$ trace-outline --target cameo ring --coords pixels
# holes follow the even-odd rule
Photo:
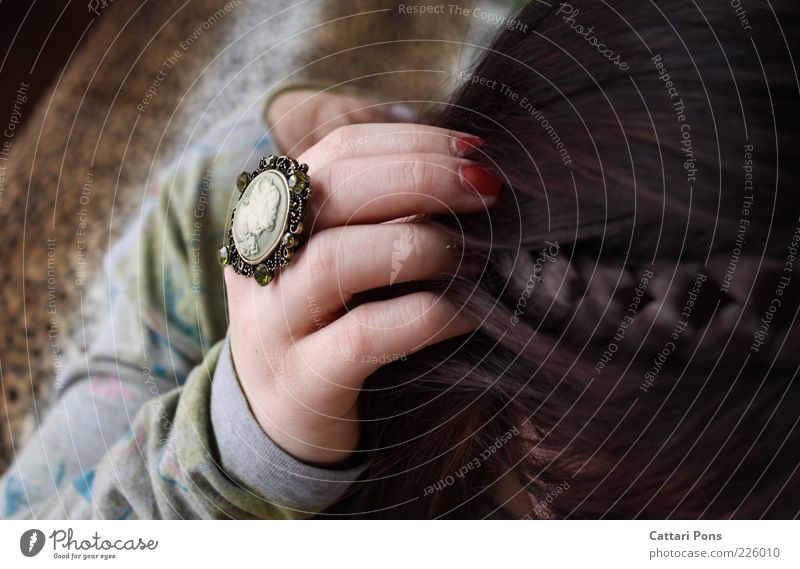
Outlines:
[[[240,173],[236,180],[238,201],[232,213],[225,244],[219,249],[219,260],[222,265],[230,265],[237,274],[253,278],[263,287],[272,281],[278,271],[290,261],[301,242],[307,210],[307,202],[313,193],[309,183],[308,166],[285,156],[272,156],[260,158],[256,171]]]

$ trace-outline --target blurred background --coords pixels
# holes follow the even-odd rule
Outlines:
[[[25,2],[6,0],[0,3],[0,52],[2,56],[0,63],[0,109],[12,109],[18,87],[24,82],[29,84],[27,105],[33,107],[38,103],[47,87],[56,80],[73,52],[90,34],[102,12],[96,14],[88,9],[86,2]]]

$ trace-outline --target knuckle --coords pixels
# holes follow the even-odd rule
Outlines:
[[[308,273],[312,279],[327,282],[336,269],[336,265],[335,252],[331,244],[333,241],[330,230],[323,230],[311,238],[305,248],[308,268]],[[319,282],[320,285],[325,283]]]
[[[305,224],[316,232],[329,224],[330,220],[335,218],[337,205],[340,198],[336,197],[338,183],[341,178],[341,162],[334,161],[326,163],[313,172],[312,179],[315,195],[308,205],[308,216]]]
[[[401,170],[403,187],[409,192],[416,193],[428,187],[432,178],[432,167],[428,162],[415,158],[403,163]]]
[[[414,125],[409,127],[408,134],[411,140],[412,148],[419,152],[424,152],[431,147],[433,140],[430,133],[425,126],[419,125]]]
[[[420,293],[416,295],[415,304],[412,326],[420,340],[421,345],[428,345],[435,341],[434,339],[442,330],[446,325],[446,320],[444,317],[444,307],[439,296],[434,293]]]
[[[349,137],[349,129],[348,125],[340,125],[335,128],[323,138],[325,147],[329,154],[335,155],[339,153],[341,148],[345,146]]]
[[[331,197],[334,197],[350,184],[348,183],[353,174],[353,169],[347,160],[338,161],[328,166],[329,186]]]
[[[357,307],[348,314],[343,320],[342,333],[337,336],[338,348],[340,353],[346,356],[350,356],[359,357],[367,354],[370,346],[370,339],[369,326],[365,317],[365,311],[361,307]]]
[[[329,163],[319,169],[314,174],[315,178],[314,183],[321,186],[326,190],[326,194],[330,195],[334,192],[339,173],[338,170],[338,162],[332,162],[334,163]],[[325,205],[327,207],[327,202],[330,200],[326,200]]]
[[[366,144],[362,126],[357,124],[347,123],[334,127],[323,139],[324,147],[327,155],[332,158],[342,158],[352,154],[357,151]],[[344,117],[340,120],[347,121]]]
[[[427,292],[417,293],[415,300],[414,314],[420,327],[427,330],[438,324],[437,312],[439,305],[439,298],[435,293]]]
[[[343,161],[338,161],[328,164],[320,174],[323,181],[326,197],[320,206],[322,211],[328,218],[335,219],[342,213],[342,193],[348,186],[348,180],[350,176],[350,168],[347,160]]]

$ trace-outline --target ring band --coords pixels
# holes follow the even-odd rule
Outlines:
[[[261,157],[257,170],[241,172],[236,180],[236,188],[239,193],[238,202],[232,213],[225,243],[218,252],[219,261],[223,266],[230,265],[237,274],[253,278],[263,287],[272,281],[278,271],[289,262],[302,242],[308,199],[314,194],[309,182],[308,164],[302,164],[286,156]]]

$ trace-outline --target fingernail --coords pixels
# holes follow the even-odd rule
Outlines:
[[[495,198],[499,195],[502,185],[502,180],[493,172],[488,168],[475,164],[465,164],[460,167],[459,173],[462,187],[469,191],[475,192],[485,198]]]
[[[451,138],[451,153],[456,157],[463,157],[479,148],[484,142],[481,138],[473,136],[466,135],[464,136]]]
[[[388,106],[385,111],[387,117],[396,122],[413,122],[416,118],[416,112],[408,105],[400,103],[396,103]]]

